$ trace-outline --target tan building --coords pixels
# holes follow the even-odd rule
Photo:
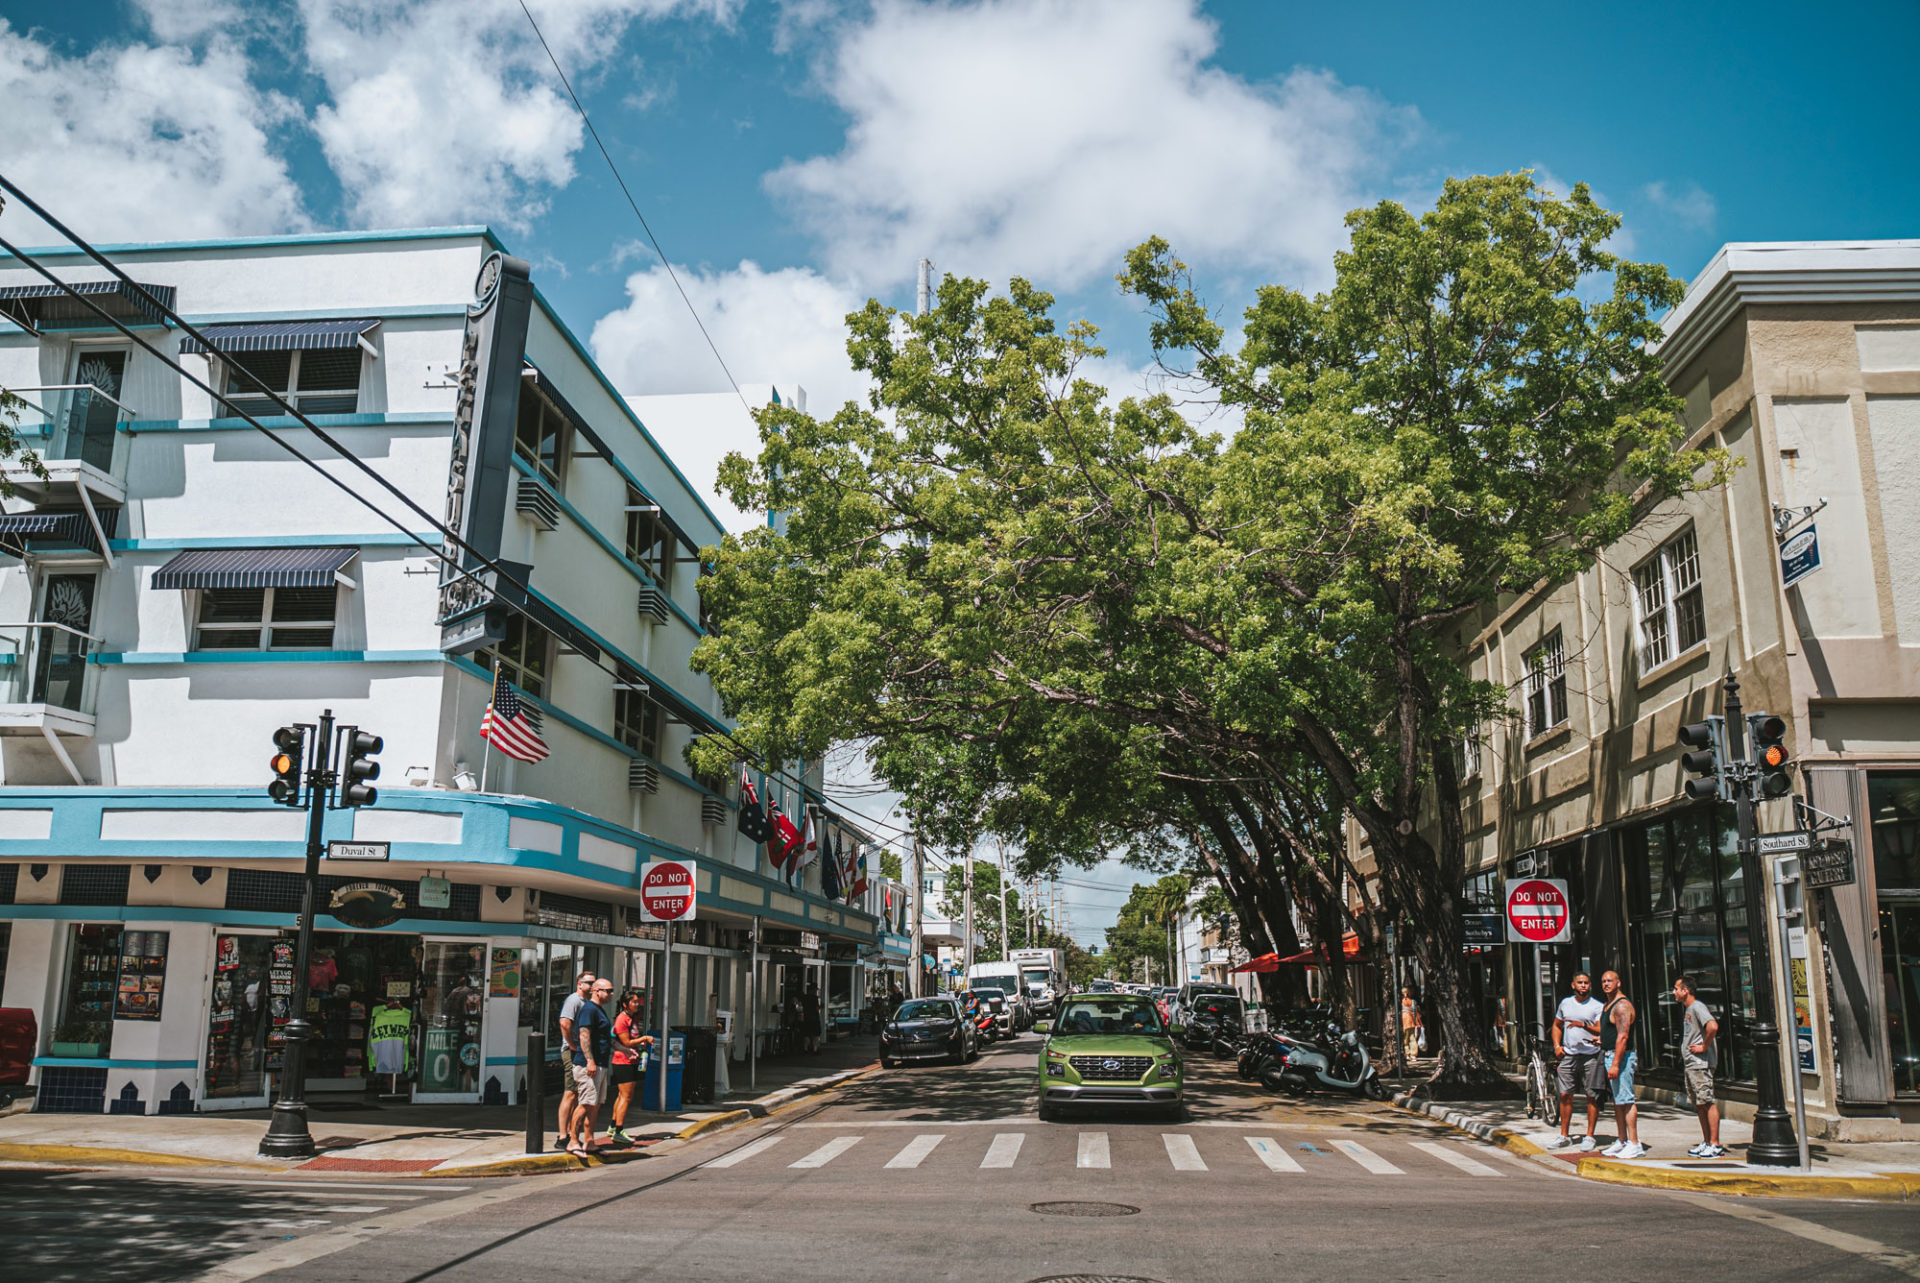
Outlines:
[[[1542,951],[1538,974],[1532,946],[1493,945],[1467,959],[1486,1029],[1536,1019],[1535,975],[1543,975],[1549,1011],[1574,971],[1621,970],[1646,1019],[1643,1079],[1655,1086],[1677,1082],[1671,977],[1690,972],[1723,1024],[1721,1071],[1736,1102],[1752,1078],[1750,933],[1761,917],[1740,877],[1731,806],[1685,798],[1677,729],[1723,710],[1725,674],[1737,675],[1746,710],[1784,716],[1800,795],[1849,826],[1836,832],[1853,843],[1853,881],[1809,894],[1808,924],[1779,1013],[1790,1055],[1798,1042],[1812,1134],[1857,1136],[1920,1132],[1920,446],[1920,241],[1729,244],[1714,257],[1669,320],[1662,356],[1697,446],[1722,446],[1741,462],[1730,485],[1644,507],[1631,532],[1577,580],[1520,599],[1459,640],[1474,674],[1507,685],[1516,714],[1466,745],[1470,902],[1498,906],[1504,881],[1524,872],[1568,879],[1574,911],[1574,942]],[[1786,587],[1784,553],[1806,555],[1811,530],[1820,565]],[[1791,799],[1761,807],[1761,833],[1794,828]]]

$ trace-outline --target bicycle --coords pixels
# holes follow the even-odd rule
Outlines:
[[[1525,1072],[1526,1112],[1528,1119],[1550,1117],[1551,1099],[1548,1089],[1548,1075],[1545,1057],[1547,1045],[1544,1039],[1536,1037],[1533,1042]]]

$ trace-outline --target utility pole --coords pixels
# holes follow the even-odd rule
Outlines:
[[[964,880],[964,914],[963,973],[970,980],[974,957],[974,911],[973,888],[973,861],[969,850],[965,859]]]
[[[923,926],[925,889],[925,874],[923,850],[917,829],[912,835],[912,863],[913,867],[911,945],[910,994],[915,997],[925,997],[924,936]]]
[[[916,315],[923,316],[929,312],[931,300],[931,283],[932,265],[931,260],[923,257],[918,262],[918,278],[916,302]]]
[[[1008,920],[1007,901],[1008,883],[1003,839],[999,844],[1000,877],[999,886],[1001,945],[1000,957],[1003,962],[1010,959],[1010,938],[1008,932]]]

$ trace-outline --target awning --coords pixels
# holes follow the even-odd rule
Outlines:
[[[71,545],[98,553],[101,549],[93,527],[84,511],[65,512],[38,512],[19,514],[0,514],[0,543],[10,549],[30,547],[42,543]],[[103,523],[111,533],[118,509],[107,508],[100,510]]]
[[[58,328],[104,324],[93,310],[68,294],[67,289],[50,283],[0,287],[0,314],[33,333],[48,327]],[[111,317],[129,322],[164,323],[164,313],[148,304],[131,285],[119,280],[71,282],[73,292],[87,296]],[[174,306],[175,286],[140,285],[168,310]]]
[[[220,352],[243,352],[342,349],[356,347],[362,336],[381,324],[379,317],[355,319],[307,320],[203,325],[196,328]],[[178,349],[183,354],[207,352],[209,346],[187,335]]]
[[[334,584],[336,574],[359,554],[356,547],[331,546],[310,548],[200,549],[181,552],[155,572],[150,587],[157,589],[261,588],[273,587],[316,588]]]
[[[1323,947],[1307,950],[1291,956],[1274,959],[1274,966],[1292,964],[1311,966],[1327,965],[1328,959],[1327,951]],[[1343,937],[1340,961],[1345,964],[1361,963],[1367,960],[1361,956],[1360,943],[1356,934],[1350,932]],[[1267,970],[1271,968],[1249,966],[1248,970]],[[1272,959],[1272,954],[1263,956]]]

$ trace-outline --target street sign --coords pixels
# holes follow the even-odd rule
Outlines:
[[[390,854],[390,842],[364,842],[328,841],[325,852],[328,859],[371,861],[388,861]]]
[[[1818,845],[1801,856],[1802,884],[1809,888],[1823,888],[1852,884],[1856,879],[1851,841],[1829,838],[1821,841]]]
[[[452,883],[449,879],[431,876],[423,876],[419,881],[418,900],[420,907],[445,909],[450,907]]]
[[[1561,943],[1571,939],[1571,913],[1566,881],[1559,879],[1531,878],[1510,883],[1507,891],[1506,914],[1509,941],[1539,944]]]
[[[690,861],[652,861],[643,866],[641,877],[640,904],[643,920],[658,922],[690,920],[695,917],[697,898],[694,864]]]
[[[1783,587],[1790,587],[1821,568],[1821,557],[1816,526],[1810,523],[1806,528],[1784,541],[1779,550]]]
[[[1502,915],[1497,913],[1465,913],[1463,917],[1463,944],[1468,947],[1497,945],[1504,942],[1505,936],[1503,929]]]
[[[1813,836],[1810,831],[1796,831],[1758,835],[1758,852],[1763,855],[1804,852],[1810,850],[1813,844]]]

